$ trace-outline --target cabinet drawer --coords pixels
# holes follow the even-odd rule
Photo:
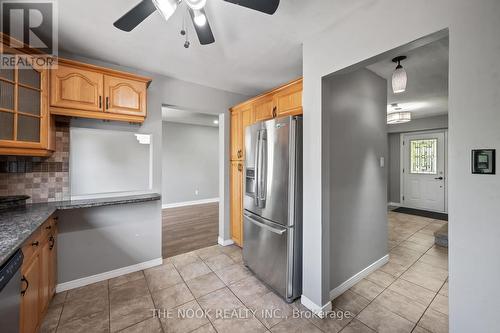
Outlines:
[[[42,244],[42,240],[43,236],[40,228],[38,228],[23,245],[22,247],[22,251],[24,256],[24,262],[28,262],[34,254],[38,251]]]

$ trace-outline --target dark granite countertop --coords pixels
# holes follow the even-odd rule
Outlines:
[[[49,218],[56,210],[84,208],[135,203],[160,200],[162,195],[155,193],[146,194],[92,199],[72,200],[57,202],[34,204],[29,204],[22,207],[7,209],[0,212],[0,265],[2,265],[31,235],[35,230]]]

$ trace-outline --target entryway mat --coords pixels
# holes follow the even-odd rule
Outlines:
[[[441,220],[448,221],[448,214],[429,211],[415,209],[403,207],[399,207],[393,210],[395,212],[413,215],[420,216],[428,218],[437,219]]]

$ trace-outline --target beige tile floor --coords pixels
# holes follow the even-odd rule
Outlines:
[[[58,294],[52,302],[40,332],[241,332],[395,332],[439,333],[448,331],[448,290],[447,249],[433,246],[433,231],[440,227],[443,222],[414,216],[389,212],[389,239],[390,259],[388,263],[333,301],[334,313],[344,316],[321,319],[310,314],[297,302],[288,305],[262,284],[242,265],[241,250],[236,246],[222,247],[217,245],[166,259],[163,265]],[[206,314],[191,319],[181,318],[178,313],[193,314]],[[153,309],[159,309],[159,318],[153,316]],[[266,316],[274,310],[278,316]],[[295,318],[301,310],[304,318]]]

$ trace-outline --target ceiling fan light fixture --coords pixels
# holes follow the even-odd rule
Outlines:
[[[194,17],[193,19],[194,21],[197,26],[202,27],[206,24],[207,20],[207,19],[204,13],[198,10],[195,10],[194,13]]]
[[[153,3],[157,9],[164,18],[166,21],[170,18],[177,8],[178,4],[178,0],[152,0]]]
[[[401,61],[406,59],[406,56],[399,56],[391,60],[397,63],[397,66],[392,76],[392,85],[393,91],[395,94],[403,92],[406,90],[407,82],[407,75],[406,71],[401,64]]]
[[[199,10],[203,9],[206,4],[206,0],[184,0],[189,7],[194,10]]]

